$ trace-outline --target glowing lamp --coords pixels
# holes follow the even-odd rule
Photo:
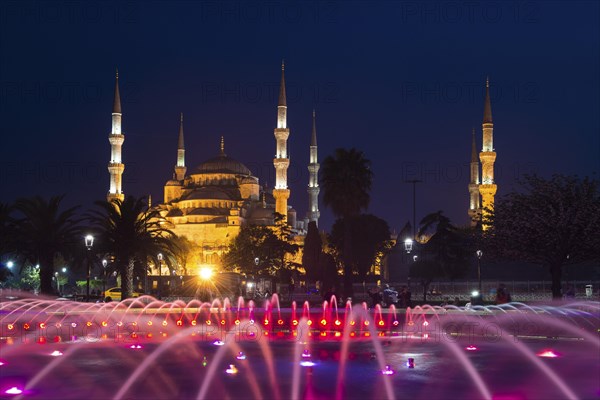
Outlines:
[[[327,336],[327,332],[324,331],[320,333],[320,336],[325,337]]]
[[[429,325],[428,321],[424,321],[423,324],[423,326],[428,326]]]
[[[369,321],[364,321],[364,325],[367,326],[369,325]]]
[[[355,332],[350,332],[350,337],[355,337]]]
[[[104,328],[105,327],[108,325],[107,321],[102,321],[101,324]]]
[[[556,358],[560,356],[560,355],[552,350],[545,350],[537,354],[539,357],[550,358]]]
[[[91,321],[87,321],[86,324],[87,327],[91,327],[92,326],[92,322]]]
[[[386,365],[385,369],[380,372],[384,375],[393,375],[395,372],[391,367],[390,365]]]
[[[224,344],[224,342],[220,340],[215,340],[212,344],[216,346],[223,346]]]
[[[162,323],[163,326],[167,326],[168,324],[168,323],[165,319]]]
[[[140,349],[143,347],[139,344],[133,344],[128,347],[131,349]]]
[[[475,351],[479,349],[476,346],[470,345],[465,348],[468,351]]]
[[[147,320],[147,325],[150,326],[154,325],[153,324],[153,323],[150,319],[148,322]]]
[[[23,390],[18,388],[15,386],[13,386],[13,387],[6,390],[5,392],[6,394],[15,395],[22,394],[23,392]]]
[[[117,322],[117,326],[121,327],[123,325],[122,321],[118,321],[120,322]]]
[[[415,365],[414,360],[414,358],[408,358],[406,365],[409,369],[414,369]]]
[[[267,319],[264,320],[264,325],[268,325],[269,324],[269,320]]]
[[[145,336],[148,338],[152,338],[153,336],[153,334],[151,333],[149,333]]]
[[[394,326],[398,326],[399,325],[399,321],[395,320],[394,319],[393,324]]]
[[[426,332],[423,336],[424,339],[428,339],[429,338],[429,334],[427,333]]]
[[[370,337],[370,332],[365,332],[364,335],[366,337]]]
[[[206,356],[203,357],[202,366],[205,367],[206,367],[208,363],[207,360]]]
[[[8,324],[8,330],[13,330],[14,329],[14,325],[12,324]]]
[[[213,272],[211,268],[206,267],[202,267],[199,271],[199,275],[202,280],[206,281],[210,280],[213,275]]]
[[[236,357],[236,359],[240,360],[244,360],[246,359],[246,355],[242,352],[240,351]]]
[[[194,326],[196,326],[197,322],[195,319],[191,321],[191,325]]]
[[[321,325],[325,326],[327,323],[326,318],[325,320],[324,318],[320,321]]]
[[[236,374],[238,373],[238,369],[232,364],[230,364],[229,367],[225,372],[228,374]]]
[[[292,322],[293,325],[296,326],[298,325],[298,320],[294,319]]]
[[[39,327],[42,329],[45,329],[46,328],[46,324],[44,322],[40,322],[42,323],[39,323]]]
[[[42,337],[39,337],[38,342],[40,344],[45,344],[46,342],[46,338],[44,336],[40,336]]]
[[[355,325],[355,321],[353,320],[351,320],[350,323],[351,326],[354,326]]]
[[[237,319],[234,321],[235,325],[239,325],[240,324],[240,320],[238,319]]]
[[[310,358],[311,356],[311,354],[308,349],[305,349],[302,354],[302,357],[305,358]]]
[[[62,356],[63,354],[63,353],[57,350],[56,350],[49,354],[54,357]]]
[[[334,333],[335,338],[336,337],[341,337],[341,332],[337,331]]]
[[[404,242],[404,247],[406,252],[409,253],[412,251],[413,245],[413,240],[409,238],[406,238]]]
[[[278,325],[283,325],[284,321],[281,319],[280,319],[277,321]]]
[[[225,325],[226,324],[226,320],[223,319],[220,321],[221,325]]]
[[[308,326],[311,326],[312,324],[312,320],[308,320],[307,323]]]
[[[250,319],[249,323],[250,321],[250,325],[251,323],[253,325],[255,321],[253,320],[255,319]]]
[[[381,320],[379,321],[378,322],[379,327],[380,326],[384,326],[384,322],[385,321]]]
[[[337,326],[340,326],[341,325],[341,321],[339,320],[335,320],[334,324]]]
[[[479,291],[475,290],[473,292],[472,290],[471,296],[474,297],[478,297],[479,295]]]
[[[207,325],[211,325],[211,320],[206,320],[205,323]]]
[[[300,362],[300,365],[304,367],[312,367],[316,365],[315,363],[309,360],[304,360]]]
[[[176,325],[178,326],[182,326],[183,325],[183,321],[180,319],[176,321]]]
[[[23,326],[23,327],[25,330],[29,330],[30,329],[30,325],[27,323],[26,322]]]
[[[412,320],[408,322],[407,325],[410,326],[414,326],[414,322]]]

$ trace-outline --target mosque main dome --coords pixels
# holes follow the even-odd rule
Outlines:
[[[251,171],[242,163],[224,154],[221,154],[198,165],[193,173],[200,174],[229,173],[239,175],[252,175]]]

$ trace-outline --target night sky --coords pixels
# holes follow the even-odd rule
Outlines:
[[[172,177],[176,154],[179,113],[185,114],[186,163],[190,172],[194,166],[218,154],[220,135],[225,137],[226,154],[245,163],[263,183],[273,186],[274,131],[281,58],[285,58],[288,100],[291,203],[302,218],[306,211],[311,109],[316,108],[320,162],[337,147],[359,147],[372,162],[374,180],[370,212],[387,220],[397,231],[412,217],[412,187],[406,180],[424,180],[417,187],[417,218],[441,209],[458,225],[467,224],[468,191],[471,130],[475,128],[480,149],[485,78],[490,76],[498,195],[514,190],[516,179],[524,173],[588,175],[598,179],[600,161],[600,8],[598,2],[315,2],[192,2],[134,1],[93,3],[81,1],[49,2],[8,1],[0,3],[0,88],[2,143],[0,154],[0,202],[11,202],[20,196],[67,194],[66,203],[90,207],[94,200],[105,198],[110,178],[107,169],[115,66],[119,68],[125,140],[123,148],[125,194],[152,195],[154,202],[162,201],[164,182]],[[335,218],[321,203],[321,228],[328,229]]]

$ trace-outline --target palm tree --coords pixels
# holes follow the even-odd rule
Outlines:
[[[78,207],[73,207],[61,212],[60,204],[65,195],[52,197],[47,201],[39,196],[28,199],[17,200],[15,208],[23,217],[15,219],[15,235],[18,253],[28,262],[39,265],[40,281],[40,290],[42,294],[53,294],[52,281],[54,274],[54,259],[58,254],[66,258],[75,254],[78,247],[82,240],[82,233],[79,224],[80,220],[76,218],[75,213]]]
[[[163,220],[157,210],[147,210],[147,201],[143,198],[128,196],[125,200],[99,201],[95,203],[99,209],[91,212],[89,219],[98,235],[99,249],[109,255],[113,260],[112,264],[121,277],[122,287],[122,300],[132,296],[133,286],[134,268],[141,272],[147,272],[147,265],[149,261],[158,264],[157,255],[162,253],[167,264],[171,266],[175,258],[177,250],[172,232],[161,225]]]
[[[321,184],[324,190],[324,205],[330,207],[337,218],[347,219],[360,214],[361,210],[367,210],[370,200],[370,191],[372,184],[372,173],[369,160],[365,158],[362,152],[353,148],[349,150],[338,148],[333,156],[329,156],[324,160],[321,175]],[[348,223],[345,230],[344,250],[342,255],[344,266],[344,292],[347,298],[353,295],[352,263],[350,257],[352,248],[350,224]]]

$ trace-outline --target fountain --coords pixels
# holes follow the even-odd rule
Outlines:
[[[347,303],[338,306],[335,297],[315,309],[307,302],[286,309],[280,307],[276,294],[264,304],[230,300],[162,302],[148,296],[117,303],[90,304],[26,297],[0,303],[0,398],[31,399],[79,399],[83,397],[107,399],[151,398],[155,399],[272,398],[279,399],[362,398],[561,399],[595,398],[600,394],[600,339],[600,302],[582,302],[537,306],[516,303],[494,306],[455,307],[419,306],[407,310]]]

